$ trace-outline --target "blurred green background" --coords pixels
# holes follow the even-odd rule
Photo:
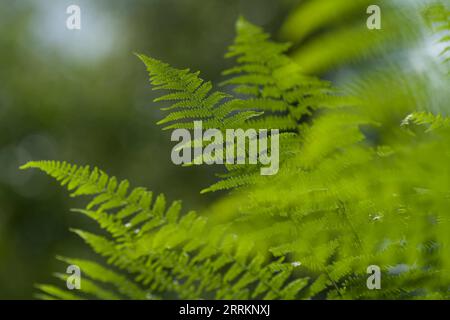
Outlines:
[[[47,159],[67,160],[74,163],[95,165],[120,178],[127,178],[136,186],[144,186],[156,192],[164,192],[172,199],[183,199],[186,208],[202,209],[218,195],[199,196],[199,190],[214,181],[213,170],[206,168],[179,168],[170,162],[170,132],[164,132],[155,124],[159,118],[159,107],[152,103],[152,94],[144,67],[132,52],[142,52],[166,61],[177,67],[188,67],[201,71],[204,78],[215,81],[229,62],[222,58],[234,35],[234,23],[240,14],[271,31],[277,30],[290,7],[291,1],[255,0],[135,0],[131,1],[109,0],[84,1],[23,0],[0,2],[0,270],[0,299],[33,298],[33,284],[48,281],[53,272],[63,272],[62,265],[54,259],[54,255],[86,256],[86,248],[76,236],[67,230],[73,226],[89,228],[88,221],[68,211],[78,205],[52,181],[44,176],[18,170],[19,166],[30,160]],[[66,7],[75,3],[81,7],[81,30],[67,30],[66,25]]]

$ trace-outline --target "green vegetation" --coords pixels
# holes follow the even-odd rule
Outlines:
[[[59,181],[75,196],[93,197],[85,209],[75,210],[98,222],[102,231],[98,233],[74,230],[98,254],[104,257],[107,267],[88,260],[61,258],[66,263],[79,265],[84,273],[82,288],[78,291],[68,291],[52,285],[39,285],[41,298],[107,298],[158,299],[162,298],[269,299],[450,299],[450,219],[448,211],[450,199],[450,124],[446,116],[449,80],[445,62],[426,61],[436,80],[426,81],[422,72],[406,68],[402,63],[366,70],[358,65],[351,79],[337,76],[334,82],[323,81],[311,74],[348,62],[355,52],[343,53],[354,41],[347,31],[328,38],[340,42],[338,51],[331,43],[323,43],[319,50],[328,51],[327,56],[316,55],[317,47],[288,56],[291,46],[274,42],[258,27],[241,18],[237,23],[237,36],[226,57],[236,59],[236,65],[223,73],[228,79],[221,84],[234,87],[232,94],[213,90],[212,84],[201,79],[198,73],[174,68],[156,59],[139,55],[149,71],[152,86],[168,92],[157,100],[172,103],[162,109],[169,112],[160,122],[169,128],[192,128],[193,120],[202,120],[210,127],[278,128],[282,132],[279,174],[264,177],[251,165],[227,165],[216,183],[206,188],[204,192],[221,191],[227,195],[200,212],[182,212],[180,202],[166,203],[165,197],[140,188],[130,189],[128,180],[119,181],[98,169],[55,161],[32,161],[21,168],[38,168]],[[448,42],[448,9],[441,5],[427,10],[425,16],[437,33],[447,33],[440,40]],[[369,265],[379,265],[382,271],[381,290],[369,290],[366,285]],[[296,15],[306,25],[303,15],[312,19],[301,34],[294,33],[289,36],[303,38],[323,23],[305,13]],[[335,12],[318,0],[299,7],[304,10]],[[346,11],[343,0],[332,4]],[[313,64],[307,56],[323,59]],[[291,29],[289,19],[283,30]],[[363,50],[358,45],[351,50]]]

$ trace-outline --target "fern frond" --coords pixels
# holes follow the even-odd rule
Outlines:
[[[286,281],[292,277],[293,267],[281,261],[269,262],[263,255],[251,253],[252,243],[245,241],[237,241],[238,237],[230,232],[225,225],[211,226],[207,219],[192,212],[180,215],[181,207],[180,202],[175,202],[167,208],[164,197],[160,195],[152,205],[151,193],[140,187],[128,192],[128,181],[118,182],[116,178],[108,176],[97,168],[90,170],[88,166],[80,167],[62,162],[48,161],[26,163],[21,169],[37,168],[57,179],[71,191],[73,196],[82,195],[90,195],[94,197],[85,210],[80,211],[99,223],[100,227],[110,233],[109,238],[80,230],[74,230],[81,237],[99,254],[105,257],[109,264],[134,277],[134,281],[130,282],[122,274],[118,274],[92,262],[75,259],[62,259],[68,263],[78,265],[89,278],[87,287],[83,294],[102,298],[108,294],[99,287],[99,283],[113,284],[118,290],[118,295],[134,299],[152,298],[154,294],[166,297],[174,295],[183,298],[201,298],[210,297],[232,299],[264,298],[271,299],[294,298],[307,280]],[[50,296],[57,298],[79,298],[54,287],[43,286],[39,288]],[[257,284],[255,291],[249,288]]]
[[[184,128],[191,128],[193,120],[203,120],[205,129],[213,128],[222,129],[226,127],[227,117],[237,117],[233,112],[238,109],[234,108],[223,109],[219,107],[228,101],[229,106],[231,95],[218,91],[212,92],[212,86],[211,82],[206,82],[199,77],[199,72],[194,73],[187,69],[176,69],[156,59],[140,54],[138,56],[146,66],[150,76],[150,81],[154,87],[153,90],[164,90],[172,92],[156,98],[154,102],[163,101],[175,101],[169,108],[163,108],[164,111],[169,111],[168,115],[157,123],[159,124],[174,123],[170,126],[166,126],[165,129]],[[258,115],[259,113],[248,111],[237,121],[233,124],[238,127],[248,119]],[[231,100],[231,103],[244,103],[244,101],[236,100]]]
[[[268,34],[264,33],[262,29],[250,23],[241,17],[236,24],[236,30],[237,34],[233,45],[230,46],[226,57],[235,59],[238,65],[222,73],[230,78],[221,85],[233,85],[236,93],[249,95],[253,102],[258,102],[255,106],[265,111],[265,115],[268,119],[260,120],[269,128],[278,128],[279,123],[273,119],[284,119],[280,128],[284,131],[294,131],[300,119],[323,104],[323,97],[329,97],[332,92],[329,83],[310,76],[306,76],[298,66],[289,58],[285,54],[291,45],[271,41]]]
[[[407,116],[402,122],[402,126],[406,126],[411,124],[423,125],[428,127],[426,131],[431,131],[436,130],[442,128],[450,128],[450,117],[444,117],[441,115],[435,115],[430,112],[416,112]]]
[[[364,145],[364,137],[359,128],[367,120],[350,109],[341,109],[328,112],[315,119],[311,125],[305,128],[300,149],[280,169],[280,173],[266,181],[260,180],[253,181],[254,186],[239,189],[224,205],[234,208],[220,213],[231,219],[237,219],[243,234],[252,239],[257,239],[261,249],[270,248],[270,252],[276,256],[289,256],[300,264],[299,270],[309,275],[312,281],[302,297],[319,296],[331,298],[406,298],[411,299],[429,296],[446,296],[450,283],[449,277],[440,278],[448,267],[449,260],[443,252],[448,249],[449,241],[446,234],[450,225],[447,210],[450,186],[448,178],[449,153],[440,151],[443,142],[450,138],[447,131],[435,130],[440,135],[438,140],[415,138],[415,148],[410,149],[403,146],[377,150]],[[415,272],[399,277],[385,276],[389,284],[384,292],[370,292],[366,286],[367,275],[364,268],[375,263],[386,270],[393,265],[415,266]],[[446,118],[418,113],[407,120],[441,128],[447,127]],[[235,178],[229,181],[231,187],[246,183]],[[233,207],[233,202],[240,204],[238,208]]]

